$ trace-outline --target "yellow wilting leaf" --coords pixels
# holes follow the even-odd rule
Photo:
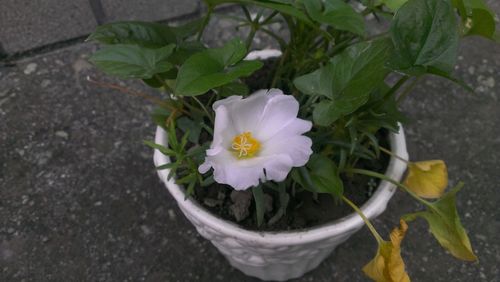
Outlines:
[[[421,217],[428,221],[431,232],[441,245],[457,258],[468,261],[476,261],[477,257],[474,253],[467,233],[461,223],[456,206],[456,193],[463,187],[463,183],[459,183],[458,185],[440,199],[430,205],[426,211],[419,212],[407,215],[403,218],[407,220],[412,220],[417,217]]]
[[[429,161],[425,161],[409,163],[408,168],[408,175],[405,180],[404,183],[411,191],[424,198],[438,198],[442,196],[448,184],[448,174],[446,164],[441,160],[431,160]]]
[[[390,235],[390,242],[384,241],[380,244],[375,258],[363,267],[363,272],[370,278],[378,282],[408,282],[411,280],[405,270],[405,265],[401,256],[400,250],[401,252],[400,246],[408,227],[404,220],[400,220],[400,227],[393,230]]]

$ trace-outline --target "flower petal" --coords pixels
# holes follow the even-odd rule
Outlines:
[[[267,157],[267,160],[264,165],[265,172],[266,178],[265,180],[270,180],[274,181],[279,182],[283,181],[291,170],[293,166],[293,160],[287,155],[282,154],[278,155]]]
[[[270,98],[264,109],[262,114],[258,122],[255,133],[256,138],[260,140],[267,140],[280,131],[290,123],[297,119],[297,115],[299,110],[299,104],[293,96],[289,95],[285,95],[279,90],[271,89],[268,96]]]
[[[228,109],[225,105],[219,105],[215,110],[216,113],[215,118],[214,133],[214,137],[213,141],[211,145],[211,149],[217,148],[217,147],[221,146],[225,148],[230,146],[232,140],[234,136],[238,133],[234,126],[230,117]]]
[[[240,96],[231,96],[222,100],[216,101],[213,106],[213,108],[216,112],[219,107],[224,106],[227,108],[230,118],[239,134],[249,131],[253,133],[270,97],[267,95],[268,91],[266,90],[260,90],[244,99]]]
[[[281,133],[268,140],[267,142],[263,144],[263,148],[260,154],[262,156],[268,156],[284,154],[289,156],[292,160],[292,167],[299,167],[305,165],[308,161],[310,156],[313,152],[311,148],[312,144],[312,140],[308,137],[300,135],[288,135],[284,133]]]
[[[214,180],[219,183],[229,185],[238,190],[243,190],[259,185],[260,180],[263,181],[271,180],[278,181],[283,181],[293,167],[293,160],[289,156],[285,154],[265,156],[241,160],[236,158],[229,150],[222,150],[215,155],[207,155],[204,163],[199,168],[200,173],[206,173],[212,167],[214,170]]]

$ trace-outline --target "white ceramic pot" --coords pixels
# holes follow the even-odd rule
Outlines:
[[[354,213],[325,225],[298,231],[274,232],[262,232],[245,230],[234,223],[217,217],[205,209],[197,202],[185,197],[185,190],[175,183],[173,179],[167,181],[168,169],[158,171],[158,175],[177,202],[182,211],[202,236],[211,241],[228,260],[230,264],[246,274],[265,280],[276,280],[281,281],[299,277],[318,266],[323,260],[331,254],[335,247],[342,243],[358,230],[363,227],[364,223],[360,217]],[[374,194],[361,208],[364,214],[369,218],[374,218],[383,212],[396,189],[394,185],[383,180]],[[397,134],[390,134],[391,151],[406,160],[408,156],[403,129]],[[406,164],[402,161],[392,157],[385,175],[393,179],[400,180],[406,168]],[[154,164],[158,166],[171,162],[168,157],[155,150],[154,155]],[[158,126],[156,133],[155,142],[166,146],[167,139],[166,132]]]

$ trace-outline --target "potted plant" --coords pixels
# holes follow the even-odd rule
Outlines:
[[[477,260],[456,209],[455,197],[463,185],[459,184],[447,191],[448,181],[446,165],[442,160],[409,161],[401,124],[406,119],[397,107],[423,75],[436,75],[470,88],[451,74],[456,61],[459,41],[463,36],[478,35],[493,39],[497,38],[493,13],[482,0],[365,0],[353,1],[331,0],[284,1],[272,0],[204,0],[208,11],[203,18],[178,26],[141,22],[118,22],[100,26],[89,38],[105,45],[90,60],[106,73],[124,78],[136,78],[164,93],[162,98],[143,96],[159,106],[151,115],[158,126],[155,141],[144,141],[155,150],[154,160],[160,177],[185,214],[202,236],[208,238],[228,258],[230,263],[247,274],[267,280],[284,280],[297,277],[314,268],[338,245],[366,224],[376,240],[378,249],[374,257],[362,270],[375,281],[410,281],[399,251],[409,223],[418,218],[426,220],[435,239],[455,258],[471,261]],[[230,40],[221,47],[207,47],[202,41],[204,31],[217,6],[230,3],[241,6],[243,17],[234,17],[240,27],[248,27],[248,38]],[[395,189],[410,195],[423,206],[423,210],[401,216],[399,226],[392,231],[389,240],[384,240],[369,220],[383,212]],[[281,50],[251,52],[254,35],[263,32],[276,40]],[[369,17],[390,24],[383,32],[370,30],[366,22]],[[286,24],[290,35],[286,38],[269,26],[278,21]]]

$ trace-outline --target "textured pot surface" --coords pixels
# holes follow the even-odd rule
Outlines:
[[[354,213],[325,225],[293,232],[267,232],[249,231],[238,226],[234,223],[217,217],[206,210],[198,203],[190,198],[185,199],[185,189],[174,183],[174,179],[167,180],[169,170],[158,170],[158,175],[177,202],[180,208],[185,215],[193,224],[201,235],[212,242],[229,261],[232,265],[248,275],[257,277],[264,280],[275,280],[282,281],[298,277],[318,266],[334,249],[362,227],[364,223],[360,217]],[[365,215],[369,218],[374,218],[383,212],[396,189],[394,185],[383,180],[374,194],[361,208]],[[390,135],[391,148],[394,153],[405,159],[409,158],[402,127],[399,133]],[[392,179],[400,180],[406,168],[406,164],[402,161],[392,157],[385,174]],[[154,157],[155,166],[159,166],[170,162],[168,157],[155,150]],[[166,146],[166,132],[158,126],[156,134],[155,142]]]

